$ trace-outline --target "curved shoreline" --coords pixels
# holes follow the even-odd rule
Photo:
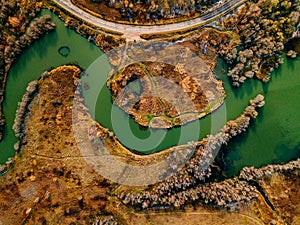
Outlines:
[[[17,116],[15,130],[20,134],[25,126],[27,130],[26,142],[22,142],[23,154],[16,155],[14,159],[9,161],[7,165],[16,166],[11,170],[3,172],[0,166],[0,174],[6,173],[0,180],[0,189],[2,194],[0,200],[0,224],[33,224],[37,223],[70,224],[78,222],[85,223],[99,223],[142,224],[143,213],[138,214],[138,210],[144,209],[156,212],[153,217],[146,212],[145,218],[148,223],[161,224],[152,218],[159,215],[158,210],[164,209],[168,215],[164,215],[163,224],[173,210],[166,209],[184,209],[193,204],[201,213],[195,224],[203,223],[208,224],[224,223],[224,218],[233,214],[226,211],[246,210],[249,216],[240,217],[238,222],[243,222],[250,217],[255,223],[276,224],[291,223],[299,220],[299,183],[300,160],[291,161],[283,165],[271,165],[258,169],[244,167],[238,176],[219,182],[215,182],[211,175],[216,167],[207,166],[215,155],[216,149],[221,145],[227,143],[228,139],[244,131],[248,127],[250,119],[257,116],[256,106],[262,106],[264,99],[260,96],[247,107],[242,116],[233,121],[229,121],[216,135],[212,135],[202,141],[174,147],[149,156],[139,156],[129,151],[121,144],[113,133],[93,121],[84,105],[80,105],[78,123],[90,121],[94,126],[77,139],[72,139],[70,112],[72,108],[70,97],[75,93],[74,89],[80,70],[76,67],[64,66],[50,72],[55,75],[67,73],[69,69],[74,71],[74,76],[46,77],[39,85],[45,85],[40,92],[42,99],[35,98],[33,101],[27,99],[37,90],[31,88],[25,95]],[[103,139],[111,154],[123,162],[136,166],[143,165],[148,165],[171,156],[168,161],[171,171],[179,171],[175,175],[156,185],[144,187],[132,188],[122,185],[115,184],[103,177],[91,164],[86,158],[94,159],[100,155],[97,151],[89,155],[83,155],[73,143],[81,142],[85,137],[94,144]],[[183,149],[191,150],[191,146],[197,148],[188,165],[181,170],[174,163],[178,152]],[[206,222],[209,213],[215,214],[220,210],[224,210],[220,216],[213,215],[213,223]],[[127,179],[128,170],[124,170],[122,176],[115,179]],[[27,111],[29,100],[32,107],[28,116]],[[171,219],[179,219],[176,210]],[[28,123],[24,123],[24,117],[27,113]],[[208,214],[203,213],[203,208],[208,209]],[[199,170],[199,164],[207,169]],[[149,171],[149,175],[156,175],[154,171]],[[137,223],[131,222],[135,215]],[[189,214],[182,210],[184,217]],[[234,220],[228,219],[232,223],[238,224]],[[54,82],[46,83],[53,78]],[[132,210],[132,205],[137,211]],[[141,178],[137,176],[133,179]]]
[[[128,56],[126,65],[117,65],[108,80],[107,85],[112,93],[114,104],[128,114],[134,117],[135,121],[142,126],[157,129],[179,127],[204,117],[212,113],[223,104],[226,94],[221,81],[217,80],[215,75],[209,66],[199,57],[192,57],[195,53],[189,49],[177,44],[167,44],[164,42],[154,42],[153,45],[149,44],[141,45],[128,44],[125,51]],[[140,94],[128,88],[131,84],[140,86]],[[161,49],[153,51],[151,46],[160,45]],[[175,56],[180,54],[185,55],[178,60]],[[115,60],[111,63],[114,63],[119,60]],[[146,60],[151,57],[151,61]],[[121,55],[120,51],[116,51]],[[121,71],[117,70],[121,68]]]
[[[1,82],[1,86],[0,107],[0,141],[2,140],[4,131],[5,121],[3,113],[3,103],[4,101],[7,77],[11,67],[16,60],[17,56],[21,54],[21,52],[29,46],[36,40],[40,38],[48,32],[55,30],[55,24],[52,23],[48,16],[41,16],[39,17],[35,17],[28,23],[28,27],[27,32],[22,34],[17,41],[15,37],[14,38],[16,43],[9,42],[6,48],[8,51],[5,52],[5,59],[3,65],[2,64],[3,70],[3,79]],[[8,39],[13,37],[5,33],[3,36],[8,43]],[[39,12],[39,7],[35,12]]]
[[[145,200],[153,195],[142,198],[142,191],[147,190],[159,191],[163,187],[163,193],[169,193],[163,182],[155,186],[141,187],[137,189],[111,183],[93,170],[78,150],[76,145],[71,145],[73,135],[69,125],[71,121],[69,99],[76,91],[75,86],[78,82],[80,71],[76,66],[63,66],[49,72],[49,75],[39,81],[39,101],[37,97],[31,104],[31,111],[27,118],[26,128],[27,142],[23,147],[23,153],[16,162],[14,170],[10,170],[5,176],[1,177],[0,187],[6,200],[1,199],[1,203],[12,202],[16,199],[22,199],[16,208],[12,203],[8,207],[4,204],[0,205],[1,210],[0,221],[4,223],[17,224],[17,221],[25,221],[29,224],[37,219],[58,224],[57,221],[64,222],[74,219],[82,221],[87,217],[92,222],[103,215],[109,215],[121,224],[135,224],[128,217],[128,207],[121,203],[117,196],[129,204],[136,202],[144,209],[150,204]],[[272,190],[272,182],[268,185],[269,179],[284,179],[280,184],[291,185],[286,188],[290,196],[297,196],[294,190],[295,184],[287,182],[298,181],[299,177],[300,161],[296,160],[284,165],[273,165],[259,169],[245,168],[239,178],[228,179],[221,182],[211,182],[203,184],[196,189],[189,188],[177,194],[174,203],[175,209],[186,207],[196,201],[200,211],[206,209],[216,213],[221,209],[225,209],[222,216],[229,215],[228,211],[247,210],[253,217],[268,223],[272,220],[280,222],[283,218],[293,221],[294,215],[285,218],[276,193],[281,193],[279,188]],[[251,101],[250,106],[238,120],[228,122],[223,131],[235,135],[245,129],[249,125],[247,117],[257,116],[252,107],[263,105],[263,99],[260,95],[255,101]],[[80,114],[76,121],[80,124],[91,121],[90,115],[82,105],[80,109]],[[208,138],[209,146],[214,147],[214,138],[221,139],[226,136],[219,134]],[[174,200],[172,196],[165,195],[163,209],[172,212],[166,209],[166,204]],[[42,105],[50,113],[55,109],[56,115],[47,116],[44,112],[39,110]],[[113,153],[127,161],[129,157],[116,152],[115,144]],[[97,130],[95,134],[99,131],[109,137],[113,137],[107,131]],[[272,204],[277,211],[272,211],[266,200]],[[58,217],[52,217],[54,212],[48,213],[51,208],[55,210],[55,215],[61,215]],[[55,95],[57,91],[62,91],[65,96]],[[44,142],[43,137],[57,142]],[[259,186],[252,185],[251,180],[256,181]],[[141,162],[152,156],[147,157],[140,157]],[[289,197],[280,197],[280,200],[289,200]],[[26,190],[32,190],[30,195],[26,194]],[[180,184],[186,185],[186,183],[179,180]],[[11,214],[16,211],[25,213]],[[129,194],[120,194],[127,190]],[[292,210],[286,205],[284,209]],[[58,133],[59,130],[66,130],[62,133]],[[206,154],[198,154],[200,158]],[[259,214],[254,210],[260,209]],[[45,144],[44,149],[39,146]],[[60,101],[59,105],[53,103]],[[161,208],[157,207],[155,213]],[[237,221],[241,221],[245,218],[241,218]],[[199,142],[200,146],[204,142]],[[184,200],[184,205],[180,204]],[[97,205],[97,210],[93,207]],[[247,209],[247,205],[252,206]],[[34,187],[33,191],[30,187]]]

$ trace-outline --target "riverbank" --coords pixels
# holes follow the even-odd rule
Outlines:
[[[130,115],[134,117],[135,121],[144,127],[149,127],[157,129],[177,127],[182,126],[206,116],[219,108],[224,102],[226,95],[221,82],[217,80],[215,75],[207,64],[192,51],[184,46],[167,42],[149,42],[147,43],[128,43],[125,50],[115,50],[119,53],[113,55],[109,60],[112,65],[116,65],[116,69],[108,78],[107,84],[112,94],[114,104]],[[114,55],[122,56],[121,51],[126,54],[128,58],[125,65],[119,65],[120,59]],[[183,56],[178,59],[178,55]]]
[[[8,203],[10,204],[9,210],[3,211],[0,217],[0,222],[4,224],[22,224],[44,223],[67,224],[80,221],[83,223],[95,222],[97,220],[104,221],[109,220],[110,210],[104,208],[108,204],[107,199],[97,196],[106,196],[105,193],[109,191],[109,187],[100,186],[96,183],[105,183],[104,179],[98,177],[97,182],[93,177],[94,173],[88,170],[88,166],[80,156],[80,152],[76,149],[75,140],[72,139],[72,115],[71,111],[72,101],[71,97],[75,91],[75,83],[81,72],[77,67],[71,66],[66,66],[45,73],[38,82],[39,93],[30,105],[31,113],[26,123],[26,150],[23,145],[21,155],[16,156],[16,160],[14,170],[9,170],[7,174],[1,178],[0,186],[1,192],[1,207]],[[16,197],[24,200],[19,204],[15,205],[14,202]],[[13,212],[19,212],[17,217]],[[74,215],[80,213],[80,218]],[[88,200],[92,204],[87,204]]]
[[[221,21],[220,24],[223,29],[232,30],[240,37],[241,43],[237,46],[226,52],[221,53],[230,67],[228,75],[232,80],[234,86],[240,86],[247,79],[255,77],[264,82],[268,82],[270,79],[271,72],[284,62],[281,56],[284,50],[284,46],[287,42],[296,37],[294,35],[299,25],[300,13],[299,15],[300,3],[297,1],[288,1],[280,0],[275,2],[262,0],[256,2],[258,3],[249,2],[234,15],[228,17]]]
[[[16,7],[13,11],[8,9],[7,3],[0,6],[4,14],[1,20],[2,24],[0,28],[1,34],[0,40],[2,41],[0,47],[0,117],[0,142],[3,138],[3,134],[5,130],[5,118],[3,114],[3,102],[5,97],[5,93],[7,78],[11,67],[16,61],[19,55],[25,50],[34,42],[55,28],[55,24],[52,23],[49,16],[40,16],[42,9],[49,9],[55,12],[66,24],[69,28],[74,30],[81,35],[93,42],[98,46],[105,51],[108,51],[119,45],[124,43],[125,39],[121,38],[116,34],[106,33],[105,30],[100,30],[81,23],[78,19],[68,16],[68,13],[60,9],[58,9],[50,3],[31,1],[30,4],[23,4],[21,0],[15,0],[11,3]]]
[[[58,66],[62,64],[66,64],[75,63],[86,69],[91,63],[103,54],[101,50],[93,44],[71,30],[67,29],[59,18],[49,11],[47,10],[41,12],[41,16],[47,15],[51,17],[52,22],[54,22],[56,26],[55,30],[35,41],[34,44],[29,47],[25,48],[21,55],[17,59],[10,69],[6,84],[5,98],[3,102],[3,110],[5,117],[5,126],[3,139],[0,143],[0,164],[5,164],[8,158],[13,158],[15,154],[14,145],[18,140],[12,129],[18,104],[22,99],[22,97],[26,90],[27,84],[34,80],[38,79],[41,73],[54,66]],[[70,50],[69,56],[65,57],[60,55],[58,51],[61,46],[68,46]],[[83,52],[87,53],[83,57],[79,57]]]
[[[1,36],[0,37],[1,42],[0,49],[0,142],[3,138],[3,134],[5,127],[5,118],[3,114],[3,103],[5,96],[5,90],[7,78],[9,71],[11,67],[15,62],[18,56],[29,46],[36,40],[43,36],[47,33],[55,28],[55,24],[53,24],[48,16],[40,17],[38,15],[41,9],[41,4],[34,1],[29,4],[22,5],[21,2],[23,1],[13,1],[12,3],[15,8],[14,10],[9,9],[8,4],[1,4],[1,10],[3,13],[1,20],[1,24],[5,24],[0,27]]]
[[[294,74],[293,68],[298,68],[297,60],[292,61],[290,60],[274,75],[272,84],[266,86],[255,81],[246,83],[241,89],[235,89],[231,87],[225,73],[226,67],[219,62],[220,66],[217,73],[218,78],[223,80],[227,94],[227,99],[224,106],[211,115],[200,121],[201,130],[200,139],[204,137],[211,132],[215,132],[223,126],[227,119],[220,120],[225,113],[229,119],[235,119],[242,110],[248,100],[258,93],[265,93],[271,103],[266,106],[262,115],[267,114],[263,120],[258,120],[247,135],[243,135],[236,140],[236,145],[230,144],[231,151],[226,151],[229,152],[226,161],[226,165],[231,165],[234,169],[226,167],[227,174],[236,175],[243,167],[251,164],[259,167],[271,163],[281,163],[297,158],[297,130],[295,127],[298,116],[298,112],[294,106],[298,95],[296,84],[298,84],[298,76]],[[14,116],[16,109],[17,102],[20,101],[28,83],[39,76],[45,69],[55,65],[59,65],[63,63],[76,62],[86,69],[101,53],[94,45],[64,27],[63,23],[53,16],[53,20],[57,25],[57,31],[47,35],[41,42],[39,42],[23,54],[12,69],[10,83],[9,87],[19,87],[17,89],[11,88],[12,92],[8,92],[6,96],[8,101],[6,114],[9,126],[13,125]],[[185,144],[190,140],[189,136],[194,137],[195,129],[200,128],[189,124],[183,127],[185,135],[188,137],[181,142],[178,137],[178,130],[172,129],[167,133],[166,138],[161,145],[145,152],[145,146],[142,144],[140,150],[135,142],[131,151],[141,154],[150,154],[157,151],[168,148],[179,142]],[[7,129],[9,139],[0,144],[2,163],[15,154],[13,146],[17,141],[11,129]],[[216,32],[212,29],[205,29],[201,35],[193,39],[196,46],[199,39],[206,37],[213,43],[217,36],[221,36],[224,41],[220,41],[216,46],[225,46],[226,40],[232,38],[230,33]],[[201,51],[198,51],[200,56],[210,62],[211,68],[214,68],[217,57],[216,51],[208,45],[207,50],[207,54],[203,55]],[[113,131],[110,111],[99,114],[97,120],[106,127]],[[126,146],[130,146],[131,141],[126,132],[118,132],[118,139]],[[109,89],[100,99],[99,110],[101,110],[101,104],[106,104],[110,109],[111,105]],[[147,135],[148,131],[142,132],[132,119],[128,118],[130,122],[130,129],[133,130],[135,135]],[[58,50],[62,46],[70,46],[70,54],[67,58],[59,55]],[[120,114],[116,121],[124,121],[124,114]],[[268,136],[263,145],[259,136]],[[288,109],[292,110],[291,113],[279,113],[286,112],[285,105],[289,105]],[[280,106],[280,110],[273,110],[274,106]],[[276,138],[276,142],[270,141],[274,135]],[[258,158],[251,155],[262,154],[262,156]],[[87,52],[84,57],[79,57],[83,52]],[[41,54],[46,52],[49,60],[45,60],[46,54]],[[253,145],[255,145],[255,154],[253,154]],[[15,80],[22,81],[16,85]],[[236,159],[236,155],[240,155],[240,159]],[[288,91],[293,86],[293,92]],[[196,136],[193,140],[199,140]],[[286,123],[285,121],[296,121]],[[43,43],[50,43],[47,46]],[[81,46],[80,50],[76,46]],[[284,101],[288,98],[289,102]],[[275,124],[281,124],[279,127]],[[266,91],[270,89],[270,93]],[[246,138],[249,134],[250,138]],[[267,148],[263,147],[266,144]]]
[[[270,166],[260,169],[244,168],[239,176],[219,182],[214,182],[213,178],[209,179],[215,167],[210,168],[201,173],[197,170],[197,163],[202,162],[202,156],[207,155],[206,159],[211,160],[211,153],[197,149],[200,157],[192,157],[188,167],[184,168],[194,177],[207,183],[194,188],[194,181],[189,179],[189,174],[183,173],[184,182],[180,182],[181,177],[174,176],[167,182],[162,182],[158,185],[139,188],[139,194],[148,192],[155,188],[159,193],[156,203],[147,201],[153,197],[152,192],[150,196],[136,196],[132,189],[112,183],[101,176],[104,167],[97,168],[97,162],[92,162],[99,156],[99,152],[81,152],[76,145],[88,140],[94,145],[105,138],[104,144],[112,155],[122,162],[137,166],[147,166],[171,156],[167,163],[173,162],[177,155],[172,153],[184,152],[184,149],[192,150],[194,146],[202,146],[203,142],[174,147],[166,151],[148,156],[138,156],[130,152],[122,145],[114,134],[91,119],[86,107],[79,108],[78,123],[90,121],[90,129],[75,137],[71,126],[74,118],[72,113],[73,95],[76,91],[73,81],[77,83],[80,72],[78,68],[70,66],[51,70],[39,83],[41,90],[29,108],[31,112],[25,124],[26,132],[26,143],[21,154],[16,156],[13,164],[14,168],[0,179],[0,208],[2,212],[0,216],[0,224],[21,224],[52,223],[56,224],[85,223],[97,223],[104,222],[124,224],[145,224],[150,221],[156,224],[162,223],[183,224],[187,223],[202,224],[246,223],[251,224],[263,223],[270,224],[297,223],[299,219],[299,160],[283,165]],[[49,34],[53,39],[43,39],[35,48],[34,54],[28,54],[24,51],[16,68],[12,69],[10,79],[20,80],[27,85],[32,78],[30,73],[38,75],[48,67],[75,60],[82,52],[90,52],[77,62],[85,68],[101,53],[92,50],[92,44],[88,45],[89,51],[84,51],[84,44],[67,32],[64,38],[55,38],[55,33]],[[294,74],[281,71],[290,78],[277,86],[265,86],[259,92],[271,93],[267,99],[272,109],[259,111],[258,122],[263,115],[265,120],[283,127],[279,136],[286,136],[286,141],[294,151],[299,136],[296,127],[289,125],[298,122],[297,111],[298,83],[296,78],[298,65],[289,61],[289,67],[295,66]],[[253,140],[251,134],[259,135],[264,134],[265,139],[261,148],[253,148],[259,141],[253,141],[250,148],[243,149],[240,153],[249,152],[253,158],[262,158],[270,152],[259,152],[262,156],[258,157],[255,149],[268,148],[269,134],[277,130],[266,127],[267,131],[259,132],[259,123],[255,122],[250,125],[249,137]],[[243,115],[239,120],[229,122],[225,132],[218,133],[217,140],[224,142],[229,135],[238,133],[250,123]],[[224,33],[206,32],[211,45],[220,48],[227,37]],[[13,104],[19,92],[23,94],[25,90],[14,87],[6,95],[9,104]],[[254,92],[248,90],[230,93],[238,96],[242,93],[245,99],[253,98]],[[153,179],[158,175],[169,175],[153,169],[148,171],[148,176],[141,176]],[[58,51],[61,46],[69,46],[70,51],[67,57],[59,55]],[[124,170],[121,176],[113,178],[121,182],[128,181],[128,171]],[[290,160],[288,151],[283,151],[277,157],[286,162]],[[147,214],[132,210],[131,205],[138,209],[148,208]],[[246,115],[256,117],[256,111],[249,107]],[[204,50],[205,42],[195,52],[200,55]],[[216,136],[210,136],[210,146],[214,146]],[[171,172],[182,165],[171,164]],[[243,107],[238,98],[233,106]],[[282,115],[278,116],[278,110],[287,114],[288,120]],[[221,43],[215,42],[218,35],[223,37]],[[13,117],[15,108],[5,115]],[[168,197],[162,196],[169,191],[174,192]],[[267,120],[271,115],[277,115],[274,120]],[[185,161],[189,154],[178,157]],[[107,52],[115,46],[107,44]],[[110,173],[112,165],[119,166],[108,161]],[[53,60],[44,60],[47,53]],[[87,38],[93,38],[94,33],[88,33]],[[273,107],[285,105],[285,110]],[[229,117],[234,117],[232,111],[228,109]],[[167,209],[169,206],[176,208],[175,212]],[[191,209],[189,204],[194,204],[196,209]],[[259,83],[251,83],[254,89]],[[78,31],[86,32],[84,26]],[[248,157],[245,162],[249,163],[252,158]],[[279,104],[274,100],[283,99]],[[163,214],[163,210],[155,211],[163,208],[167,214]],[[240,114],[241,110],[238,109],[234,112]],[[278,93],[272,99],[272,93]],[[201,38],[195,40],[196,45]],[[290,91],[294,95],[287,95]],[[141,177],[133,176],[137,180]],[[187,211],[180,210],[187,207]],[[220,213],[220,209],[227,211]],[[30,68],[28,74],[26,67]],[[256,130],[251,133],[251,128]],[[46,42],[47,48],[43,48]],[[279,92],[283,88],[287,89]]]
[[[95,152],[91,155],[83,154],[74,143],[86,143],[84,136],[75,136],[71,124],[95,124],[83,104],[72,107],[74,93],[76,93],[76,87],[81,70],[74,66],[64,66],[47,72],[38,83],[39,93],[30,104],[30,113],[25,121],[27,144],[22,146],[22,154],[17,157],[14,169],[9,171],[6,175],[0,178],[1,201],[0,208],[2,212],[0,216],[0,221],[5,224],[33,224],[37,222],[44,223],[69,224],[73,222],[90,223],[101,220],[110,220],[122,224],[145,224],[146,215],[133,211],[122,204],[115,196],[122,191],[129,190],[127,186],[120,186],[105,179],[97,171],[89,159],[100,157],[99,152]],[[159,222],[163,218],[172,220],[174,224],[182,224],[184,217],[193,215],[194,220],[190,220],[189,224],[199,224],[198,215],[207,215],[200,224],[206,224],[214,220],[216,224],[235,221],[240,224],[247,216],[250,224],[256,224],[255,222],[279,224],[286,222],[293,223],[297,218],[299,210],[298,205],[290,203],[299,197],[299,160],[283,166],[270,166],[260,169],[244,169],[239,178],[230,179],[217,183],[211,182],[203,185],[204,191],[189,193],[193,196],[198,193],[201,195],[214,196],[213,189],[224,193],[224,195],[233,194],[231,198],[235,200],[232,204],[228,204],[226,208],[237,213],[223,211],[222,213],[214,206],[217,202],[211,201],[195,202],[195,210],[188,206],[186,211],[166,211],[166,215],[155,211],[148,211],[147,221]],[[134,155],[125,149],[126,154],[117,153],[118,146],[112,142],[116,137],[97,124],[101,129],[89,134],[91,138],[87,138],[88,142],[95,143],[94,139],[103,138],[109,140],[105,146],[110,148],[108,144],[112,143],[112,153],[120,160],[128,163],[128,155]],[[229,122],[224,131],[234,135],[241,128],[249,125],[245,116],[256,116],[252,108],[248,108],[240,119],[234,122]],[[248,207],[243,204],[239,204],[234,193],[240,189],[252,195],[246,194],[247,198],[253,195],[254,199],[248,201]],[[144,157],[135,155],[137,166],[145,160],[151,164],[156,154]],[[263,100],[261,96],[249,104],[254,106],[261,105]],[[251,180],[256,181],[262,189],[257,189],[257,186],[250,183]],[[148,186],[138,190],[151,189],[155,187]],[[15,204],[11,204],[17,199],[22,200]],[[217,137],[221,138],[225,135],[217,135]],[[214,214],[214,218],[210,217],[210,213]],[[71,110],[78,110],[76,114]],[[276,207],[274,212],[271,206]],[[84,100],[79,98],[79,103]],[[209,137],[213,141],[213,136]]]
[[[126,40],[121,37],[122,33],[120,33],[105,29],[100,27],[96,27],[91,24],[84,22],[79,18],[71,14],[67,11],[57,5],[53,2],[46,2],[44,7],[55,13],[65,24],[65,26],[73,30],[85,38],[92,42],[102,50],[106,53],[114,48],[124,44]]]
[[[228,34],[233,38],[220,44],[218,38],[205,42],[204,39],[197,43],[196,51],[204,51],[207,47],[216,47],[218,55],[224,59],[229,67],[228,76],[231,78],[233,87],[239,87],[248,79],[256,78],[264,82],[269,82],[271,73],[278,68],[283,62],[282,54],[285,52],[290,56],[296,58],[299,51],[298,46],[300,14],[299,15],[300,3],[297,1],[287,1],[281,0],[277,2],[273,2],[264,0],[260,0],[256,2],[247,2],[234,13],[223,17],[218,20],[213,22],[212,27],[216,27],[221,35]],[[197,36],[198,30],[190,31],[164,33],[142,34],[141,37],[147,40],[177,40],[186,39]],[[227,46],[225,49],[223,44]]]

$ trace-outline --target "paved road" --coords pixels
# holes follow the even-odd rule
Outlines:
[[[215,18],[217,18],[221,15],[230,11],[234,9],[247,1],[248,0],[230,0],[226,2],[215,7],[215,9],[200,17],[186,21],[171,24],[161,25],[148,25],[148,26],[124,24],[116,23],[99,18],[88,13],[76,6],[72,4],[70,0],[52,0],[57,4],[71,13],[85,21],[90,23],[98,27],[104,28],[112,31],[119,32],[123,33],[123,37],[130,39],[139,39],[140,35],[150,33],[169,32],[201,26]]]

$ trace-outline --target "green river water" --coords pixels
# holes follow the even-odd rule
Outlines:
[[[248,132],[235,138],[226,146],[225,169],[224,173],[228,176],[236,175],[243,166],[253,166],[258,167],[273,163],[286,162],[300,157],[300,60],[289,60],[285,59],[285,63],[277,70],[273,72],[271,81],[267,84],[263,84],[259,81],[253,80],[246,81],[244,85],[238,89],[232,88],[226,74],[222,72],[222,68],[226,68],[225,64],[220,60],[216,69],[217,77],[223,81],[227,96],[225,104],[212,114],[198,121],[190,123],[180,128],[174,128],[170,130],[143,130],[127,115],[112,105],[110,91],[104,86],[98,98],[95,111],[95,118],[103,125],[116,133],[119,140],[126,146],[137,152],[149,154],[175,145],[187,143],[195,138],[195,130],[200,130],[199,138],[218,131],[228,120],[234,119],[242,113],[243,109],[247,106],[250,99],[261,93],[265,95],[266,105],[259,112],[259,116],[250,126]],[[36,42],[29,48],[25,50],[11,69],[7,82],[6,93],[6,98],[4,102],[4,113],[6,120],[6,128],[3,140],[0,144],[0,163],[4,163],[8,158],[14,155],[13,145],[17,140],[12,131],[12,126],[17,106],[22,97],[29,82],[38,78],[46,69],[72,62],[77,63],[86,70],[94,60],[103,54],[98,48],[74,32],[66,28],[63,23],[55,15],[51,14],[53,19],[57,26],[56,31],[50,33]],[[61,56],[58,51],[61,46],[69,46],[70,54],[66,57]],[[89,75],[82,80],[90,86],[97,85]],[[107,61],[103,60],[102,71],[104,78],[108,70]],[[89,105],[88,99],[85,104]]]

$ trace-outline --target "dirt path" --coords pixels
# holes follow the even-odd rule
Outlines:
[[[169,212],[157,212],[141,213],[131,212],[134,216],[138,218],[143,217],[151,218],[152,217],[167,216],[169,215],[171,217],[176,213],[177,218],[178,216],[178,220],[177,222],[179,222],[180,218],[186,218],[186,216],[201,216],[203,224],[207,221],[205,220],[208,219],[208,216],[213,216],[217,217],[217,216],[222,218],[224,216],[224,212],[182,212],[178,211],[180,212],[174,212],[175,213]],[[252,222],[251,224],[264,225],[263,221],[259,220],[259,219],[249,215],[238,212],[231,212],[232,216],[235,217],[235,215],[239,217],[244,218],[246,222],[247,221]],[[239,222],[243,221],[243,219],[240,219]],[[200,220],[198,224],[202,224]],[[232,221],[233,223],[231,224],[234,224],[234,221]],[[175,222],[176,224],[175,220],[172,222]],[[173,218],[175,218],[174,215]]]

